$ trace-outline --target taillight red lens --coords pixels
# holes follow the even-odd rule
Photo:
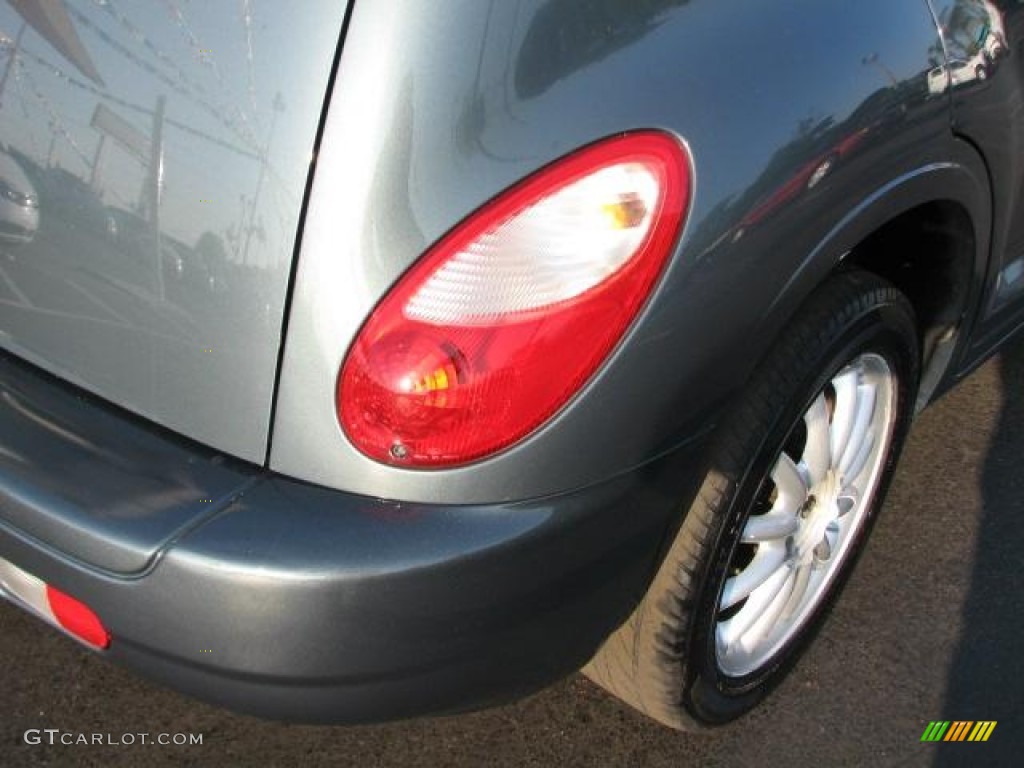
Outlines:
[[[681,143],[667,134],[651,131],[624,135],[589,146],[545,168],[478,210],[425,254],[380,303],[358,335],[339,374],[336,405],[342,427],[355,446],[373,458],[396,465],[416,467],[456,465],[487,456],[519,440],[545,422],[583,386],[617,344],[651,292],[677,239],[689,200],[689,159]]]

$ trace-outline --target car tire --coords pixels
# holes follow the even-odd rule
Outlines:
[[[849,573],[876,516],[910,422],[918,378],[919,345],[913,309],[891,284],[869,273],[851,270],[835,273],[801,307],[719,425],[709,456],[709,469],[642,602],[583,670],[591,679],[638,710],[673,728],[688,730],[727,722],[749,711],[781,680],[809,641]]]

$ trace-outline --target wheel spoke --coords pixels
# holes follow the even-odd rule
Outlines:
[[[812,574],[812,569],[809,565],[805,564],[798,567],[795,572],[793,588],[788,598],[785,603],[785,608],[781,615],[784,620],[790,620],[798,610],[809,587]]]
[[[832,380],[832,385],[835,392],[835,402],[833,410],[830,434],[830,444],[832,460],[836,463],[841,457],[842,450],[848,440],[853,429],[856,414],[859,377],[859,371],[851,366]]]
[[[720,609],[724,610],[729,608],[750,595],[755,589],[763,584],[784,564],[787,554],[787,550],[784,542],[774,541],[760,544],[751,562],[739,573],[725,582],[721,598]]]
[[[828,408],[824,393],[820,393],[806,413],[804,419],[807,431],[806,443],[801,462],[806,469],[810,487],[814,486],[823,480],[832,463],[830,440],[830,429]]]
[[[716,636],[720,647],[727,649],[735,645],[758,619],[762,613],[783,590],[789,584],[793,577],[793,570],[787,567],[777,569],[767,581],[752,592],[743,608],[734,616],[730,619],[719,623],[716,629]]]
[[[814,547],[814,553],[818,567],[825,566],[837,550],[841,528],[840,523],[837,519],[832,521],[825,527],[821,541]]]
[[[840,524],[838,520],[834,520],[827,525],[824,534],[824,539],[828,545],[831,552],[835,553],[838,547],[841,530]]]
[[[847,476],[847,471],[860,451],[863,442],[867,436],[874,414],[876,398],[876,388],[871,385],[858,385],[858,392],[856,414],[854,425],[849,438],[842,447],[841,457],[838,462],[838,468],[842,476]]]
[[[777,483],[775,499],[770,510],[763,514],[750,516],[742,532],[742,541],[746,543],[758,543],[787,537],[796,531],[799,523],[797,515],[805,500],[802,483],[798,483],[800,491],[798,495],[793,494]]]
[[[862,441],[857,454],[853,459],[850,465],[844,472],[844,476],[852,480],[857,478],[863,470],[874,447],[875,439],[874,428],[869,428]]]
[[[795,510],[791,512],[783,511],[777,512],[773,511],[762,515],[751,516],[746,523],[742,536],[742,541],[746,543],[759,543],[779,539],[784,539],[797,531],[798,527],[798,518]]]
[[[795,570],[787,567],[788,575],[786,582],[786,588],[779,591],[765,608],[761,612],[758,618],[743,635],[744,647],[752,648],[761,643],[772,633],[787,606],[791,604],[799,586],[800,573],[809,569],[805,567],[799,567]]]
[[[782,453],[771,473],[771,477],[776,486],[778,493],[786,497],[788,504],[796,499],[798,505],[803,503],[808,493],[808,488],[794,461],[787,454]]]

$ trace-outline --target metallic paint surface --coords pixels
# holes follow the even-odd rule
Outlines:
[[[1024,182],[1024,60],[1020,56],[1024,38],[1024,6],[1014,0],[932,0],[947,57],[952,61],[968,61],[967,73],[950,87],[955,132],[974,144],[985,157],[991,180],[993,262],[988,276],[989,290],[974,340],[976,351],[982,355],[1021,322],[1024,309]]]
[[[269,465],[278,472],[336,488],[397,499],[436,502],[483,502],[534,497],[585,486],[648,461],[714,420],[716,412],[746,380],[760,352],[817,282],[841,260],[855,231],[867,233],[904,208],[933,198],[937,188],[975,212],[986,182],[975,157],[950,136],[949,94],[929,91],[927,75],[943,55],[926,2],[782,2],[738,5],[677,0],[579,6],[564,0],[452,1],[443,15],[423,0],[401,0],[390,4],[356,4],[326,125],[307,216],[284,353]],[[459,469],[421,472],[386,467],[367,458],[345,440],[335,414],[334,385],[347,348],[378,299],[427,247],[482,203],[545,164],[602,137],[642,127],[672,131],[688,142],[696,169],[690,221],[660,288],[609,362],[577,397],[542,429],[499,455]],[[948,162],[968,155],[962,168]]]
[[[0,58],[0,150],[15,156],[40,194],[39,225],[33,241],[15,248],[0,242],[0,346],[135,413],[237,457],[264,462],[284,307],[299,216],[316,133],[346,6],[345,0],[308,0],[295,4],[253,0],[245,3],[105,2],[48,3],[49,25],[32,2],[0,3],[0,38],[14,55]]]
[[[577,493],[512,504],[444,506],[405,503],[341,493],[257,471],[247,473],[167,434],[138,424],[105,405],[81,403],[73,390],[13,361],[3,368],[0,426],[26,411],[49,414],[50,422],[18,443],[4,430],[3,448],[26,453],[0,463],[0,557],[90,606],[113,636],[108,657],[177,689],[232,708],[275,718],[313,722],[360,722],[481,706],[529,693],[581,667],[640,598],[653,572],[661,540],[677,521],[679,498],[693,492],[702,444],[698,441],[655,465]],[[44,514],[19,516],[18,499],[27,484]],[[212,510],[202,506],[196,496],[241,481]],[[69,468],[66,484],[44,470],[57,460]],[[52,496],[80,487],[79,495],[54,504]],[[89,503],[107,493],[111,504]]]
[[[228,503],[252,478],[253,469],[212,452],[152,437],[147,428],[55,384],[48,376],[34,372],[0,351],[0,507],[0,528],[14,529],[99,570],[127,575],[140,573],[153,563],[161,549],[181,530],[213,514]]]
[[[531,691],[580,666],[636,604],[703,468],[703,451],[717,416],[799,304],[857,243],[899,213],[940,198],[963,206],[977,231],[972,308],[993,306],[981,295],[1015,273],[988,267],[990,229],[999,259],[1013,232],[1012,201],[992,218],[991,195],[1020,180],[1010,171],[988,178],[1000,141],[1015,142],[1015,129],[984,117],[989,91],[1017,88],[1000,60],[983,83],[952,72],[926,2],[889,0],[714,3],[703,1],[450,0],[443,9],[428,0],[360,1],[353,12],[323,135],[291,305],[268,469],[228,459],[221,452],[258,462],[265,457],[274,369],[300,199],[267,203],[275,189],[301,189],[343,7],[305,5],[292,22],[319,22],[303,53],[260,60],[264,33],[285,44],[297,26],[259,27],[276,6],[243,3],[254,14],[213,24],[202,36],[235,29],[234,70],[224,73],[241,110],[222,113],[232,123],[262,95],[264,130],[244,173],[212,139],[245,130],[239,124],[190,124],[182,93],[142,87],[154,75],[141,64],[110,66],[126,55],[110,42],[131,38],[184,88],[215,72],[172,14],[164,36],[146,27],[156,51],[183,37],[199,58],[178,72],[132,35],[111,4],[76,4],[111,40],[75,16],[91,67],[73,45],[74,80],[39,83],[51,52],[2,5],[0,28],[28,57],[0,92],[0,140],[41,178],[40,230],[32,244],[0,257],[0,347],[0,422],[0,556],[89,604],[114,634],[110,658],[198,696],[273,718],[352,722],[477,706]],[[539,432],[498,456],[456,471],[411,472],[377,465],[346,444],[334,413],[334,383],[346,349],[376,302],[425,249],[479,205],[545,164],[599,138],[642,127],[671,131],[689,143],[696,181],[689,224],[658,292],[607,364],[576,399]],[[189,162],[202,181],[242,209],[224,219],[173,179]],[[277,60],[306,72],[273,90]],[[295,162],[282,163],[268,137],[270,125]],[[979,329],[1006,330],[1008,322],[981,314]],[[163,163],[148,138],[167,129]],[[28,359],[72,384],[59,383],[13,357]],[[163,429],[102,402],[102,397],[168,428]],[[117,116],[93,112],[96,96]],[[131,157],[95,162],[115,150]]]

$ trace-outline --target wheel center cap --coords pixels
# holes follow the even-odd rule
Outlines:
[[[838,500],[840,485],[838,474],[833,470],[829,470],[826,475],[812,490],[801,512],[799,527],[793,539],[793,554],[796,562],[809,563],[816,557],[820,560],[827,560],[831,555],[831,545],[820,546],[829,539],[830,526],[834,528],[840,515]]]

